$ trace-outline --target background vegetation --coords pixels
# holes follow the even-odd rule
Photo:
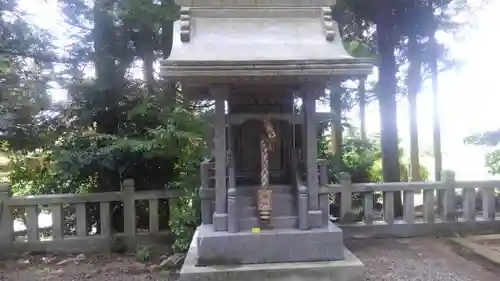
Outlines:
[[[184,102],[177,81],[159,80],[154,66],[157,61],[168,57],[171,49],[173,21],[178,20],[179,8],[170,0],[59,0],[59,7],[71,31],[64,40],[66,46],[56,45],[50,30],[43,30],[28,21],[18,6],[19,0],[0,0],[0,122],[0,146],[9,162],[0,163],[12,186],[14,194],[37,194],[120,191],[122,179],[133,178],[138,190],[170,188],[182,190],[185,196],[181,200],[161,203],[161,222],[173,217],[170,228],[176,236],[176,251],[185,248],[198,218],[192,201],[199,185],[198,164],[206,154],[202,128],[206,126],[200,116],[203,111],[210,110],[210,105]],[[427,179],[427,171],[420,169],[416,114],[416,99],[423,79],[430,78],[437,85],[438,72],[456,65],[435,37],[437,31],[456,32],[461,27],[454,20],[454,15],[473,11],[466,1],[448,1],[343,0],[335,8],[335,16],[341,27],[341,33],[347,49],[355,56],[369,56],[377,59],[378,78],[373,81],[356,78],[331,88],[325,102],[329,103],[337,118],[319,133],[320,155],[327,158],[331,182],[335,181],[339,172],[349,171],[355,182],[371,182]],[[410,105],[410,118],[412,134],[411,163],[403,163],[396,125],[396,98],[408,98]],[[367,104],[375,100],[379,102],[382,127],[379,137],[367,137],[364,110]],[[435,120],[435,147],[436,173],[439,177],[441,167],[439,121]],[[53,87],[68,90],[68,101],[58,104],[51,102],[50,92]],[[360,108],[362,122],[357,126],[344,119],[344,113],[356,106]],[[89,205],[89,225],[97,224],[98,211]],[[500,160],[490,160],[492,172],[497,173]],[[144,79],[132,79],[130,71],[141,71]],[[146,227],[147,217],[139,213],[139,227]],[[120,218],[121,206],[115,205],[112,217]],[[399,200],[395,205],[396,215],[401,214],[403,203]],[[121,231],[124,227],[115,219],[114,231]],[[499,159],[497,152],[489,158]]]

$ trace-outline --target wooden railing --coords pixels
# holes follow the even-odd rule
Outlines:
[[[321,187],[320,195],[333,194],[341,197],[339,225],[347,237],[386,236],[403,237],[429,235],[451,235],[464,232],[473,233],[486,233],[500,229],[500,220],[496,220],[496,201],[495,192],[500,186],[500,180],[484,181],[455,181],[455,177],[453,172],[448,171],[443,174],[443,182],[408,182],[386,183],[351,183],[349,176],[345,176],[339,184],[326,184]],[[357,192],[362,200],[362,221],[356,221],[356,210],[352,209],[353,197]],[[395,216],[394,201],[396,192],[401,192],[403,199],[403,214],[399,217]],[[441,213],[437,212],[435,195],[438,190],[444,191],[444,207]],[[378,218],[374,215],[374,203],[382,206],[382,210],[377,210],[383,215]],[[415,197],[418,193],[422,195],[423,201],[422,206],[415,206]],[[374,195],[383,193],[384,203],[374,201]],[[481,201],[481,206],[477,206],[476,201]]]
[[[0,185],[0,253],[37,251],[86,252],[104,251],[111,248],[118,238],[129,248],[144,243],[169,242],[169,229],[161,229],[159,218],[160,200],[174,200],[181,195],[173,190],[135,191],[133,181],[127,179],[123,184],[123,191],[102,193],[25,196],[11,196],[9,185]],[[352,183],[348,174],[341,175],[339,184],[326,184],[324,162],[319,162],[320,208],[327,215],[322,223],[327,224],[330,217],[329,209],[331,205],[329,196],[339,196],[340,206],[338,225],[343,229],[345,237],[406,237],[428,235],[450,236],[459,233],[486,233],[500,230],[500,222],[496,216],[497,207],[495,191],[500,188],[500,181],[455,181],[453,172],[446,172],[441,182]],[[214,188],[203,182],[200,191],[203,224],[212,224]],[[114,233],[112,226],[112,217],[111,205],[122,205],[124,231],[120,233]],[[146,205],[148,218],[142,219],[150,222],[143,231],[137,223],[139,214],[135,208]],[[68,210],[72,210],[75,221],[74,234],[68,235],[64,233]],[[397,191],[403,193],[403,213],[398,217],[394,211],[394,199]],[[40,229],[38,220],[40,211],[50,214],[52,225],[47,229]],[[15,232],[13,227],[14,219],[21,214],[25,217],[26,231]],[[443,212],[437,212],[435,195],[438,190],[444,191]],[[89,206],[94,206],[92,220],[97,219],[96,230],[90,232],[88,220],[90,219]],[[415,206],[415,197],[420,194],[423,198],[422,205]],[[361,208],[355,209],[354,200],[362,200]],[[383,193],[384,203],[374,200]],[[39,232],[50,232],[49,238],[41,236]],[[307,228],[303,217],[301,228]],[[377,211],[383,215],[377,216]]]
[[[126,247],[133,247],[146,241],[151,244],[155,241],[168,242],[169,229],[160,229],[159,214],[159,200],[177,198],[181,195],[174,190],[164,190],[135,191],[133,180],[124,180],[123,185],[123,191],[115,192],[79,194],[40,195],[34,196],[10,196],[10,189],[8,185],[0,186],[1,213],[0,218],[0,252],[10,251],[15,252],[40,251],[83,252],[104,251],[112,246],[119,239]],[[112,213],[111,206],[112,202],[122,206],[123,212],[123,233],[114,233],[112,227]],[[138,231],[136,207],[137,201],[146,206],[149,218],[147,229]],[[65,227],[68,210],[72,210],[76,219],[76,235],[65,235]],[[98,211],[94,212],[98,219],[97,228],[89,231],[89,226],[87,222],[89,218],[88,207],[92,204],[97,207]],[[25,214],[26,230],[15,232],[13,227],[16,214]],[[49,213],[53,225],[45,229],[39,228],[39,215],[41,211]],[[40,232],[43,230],[51,233],[49,237],[41,237]]]

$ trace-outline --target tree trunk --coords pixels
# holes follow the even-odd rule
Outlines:
[[[341,95],[342,93],[342,89],[339,81],[335,81],[334,86],[330,88],[330,109],[334,116],[331,125],[331,145],[332,153],[334,153],[334,163],[340,166],[341,169],[344,169],[342,158],[342,133],[343,135],[342,126],[342,99]],[[335,196],[335,200],[333,205],[340,206],[340,196]]]
[[[432,82],[433,102],[434,100],[433,111],[434,122],[433,131],[434,148],[435,168],[435,181],[441,181],[442,169],[442,156],[441,133],[441,128],[439,111],[438,100],[438,72],[436,58],[434,57],[431,62]]]
[[[166,59],[170,56],[172,48],[174,30],[173,28],[174,20],[170,19],[164,20],[161,24],[161,37],[160,35],[162,59]],[[175,80],[167,78],[164,84],[163,82],[164,88],[165,98],[167,99],[168,103],[171,107],[175,106],[177,98],[176,93]],[[176,9],[178,8],[173,1],[169,0],[161,0],[162,9]],[[162,212],[165,218],[170,218],[171,214],[170,213],[170,200],[165,200],[165,204],[163,205]],[[171,227],[167,224],[169,229]]]
[[[169,19],[170,20],[164,20],[161,24],[161,47],[162,55],[163,59],[167,59],[171,54],[173,39],[173,25],[174,21]],[[163,78],[166,80],[165,87],[165,93],[166,97],[171,105],[174,106],[177,101],[177,94],[175,84],[176,86],[176,81],[170,78]],[[175,8],[171,6],[176,4],[172,4],[173,1],[169,0],[162,0],[161,3],[163,9],[165,10]]]
[[[431,74],[433,99],[433,145],[435,181],[441,181],[442,169],[442,156],[441,133],[438,99],[438,78],[437,51],[438,45],[435,36],[437,29],[437,24],[435,20],[432,21],[429,33],[429,41],[430,51],[429,66]],[[437,206],[438,212],[441,212],[444,202],[444,191],[437,191]],[[428,6],[429,12],[432,16],[430,18],[434,19],[433,12],[434,11],[432,1],[429,1]]]
[[[96,73],[96,84],[97,88],[101,93],[97,102],[98,111],[95,116],[96,132],[103,134],[116,134],[118,127],[117,95],[120,91],[122,78],[120,79],[115,62],[115,56],[114,52],[115,42],[113,41],[116,36],[116,31],[112,14],[114,0],[96,0],[94,7],[94,28],[92,32],[96,56],[94,61]],[[99,191],[104,192],[108,191],[119,190],[120,186],[120,176],[117,171],[106,169],[99,172],[98,179]]]
[[[377,38],[378,50],[380,58],[379,73],[379,86],[378,93],[380,110],[381,130],[381,140],[383,175],[385,182],[400,182],[400,177],[399,152],[398,147],[397,120],[396,88],[397,84],[396,77],[396,64],[394,50],[395,42],[394,38],[392,5],[390,0],[382,0],[378,8],[377,29]],[[402,216],[402,200],[400,192],[395,192],[394,197],[394,212],[396,217]]]
[[[155,79],[154,78],[154,67],[153,67],[155,59],[153,49],[149,49],[147,53],[143,54],[143,68],[144,78],[147,88],[149,96],[150,95],[154,92]]]
[[[139,37],[138,48],[139,55],[143,61],[143,78],[146,84],[148,95],[152,95],[155,90],[154,65],[155,59],[156,59],[154,51],[155,47],[155,34],[153,28],[153,24],[150,22],[144,22],[140,29],[140,33]],[[153,3],[147,3],[152,6],[153,6]]]
[[[407,81],[408,85],[408,93],[410,128],[410,165],[411,169],[410,173],[412,181],[420,181],[420,176],[419,151],[418,134],[417,102],[417,96],[420,90],[421,80],[421,67],[422,63],[419,46],[416,34],[410,34],[408,49],[410,66],[409,67]]]
[[[94,10],[94,22],[93,37],[96,56],[94,61],[96,73],[97,87],[99,91],[104,92],[100,97],[102,102],[100,105],[110,110],[101,110],[96,116],[97,130],[99,133],[114,134],[117,128],[117,118],[112,111],[116,109],[116,97],[117,71],[115,63],[115,57],[113,53],[114,44],[113,39],[116,35],[116,31],[112,14],[114,0],[96,0]]]
[[[119,113],[117,100],[123,86],[123,81],[124,77],[119,75],[123,73],[116,64],[116,56],[115,52],[116,44],[115,40],[117,31],[114,24],[113,11],[114,0],[96,0],[94,4],[94,27],[92,33],[95,51],[95,57],[94,62],[95,66],[97,90],[101,93],[96,102],[97,112],[95,116],[96,129],[97,133],[113,135],[117,133]],[[119,172],[111,169],[104,168],[98,172],[97,184],[99,192],[118,191],[121,187],[121,180]],[[115,211],[122,207],[113,203],[112,208],[112,219],[113,223],[112,228],[119,232],[123,231],[123,213]]]
[[[331,130],[331,145],[332,145],[331,149],[334,154],[336,159],[341,163],[341,157],[342,151],[341,153],[342,141],[342,108],[341,101],[342,103],[341,94],[342,89],[339,80],[335,86],[330,89],[330,108],[331,112],[335,115],[332,121]]]
[[[363,141],[367,141],[366,126],[366,77],[360,77],[358,83],[359,81],[358,88],[358,97],[360,113],[360,134]],[[363,40],[363,21],[358,17],[356,17],[355,22],[355,32],[357,40]]]
[[[367,140],[366,125],[366,78],[361,78],[360,80],[359,78],[358,93],[359,104],[360,116],[360,129],[361,139],[365,141]]]

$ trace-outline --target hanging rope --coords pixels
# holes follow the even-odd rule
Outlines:
[[[272,124],[268,118],[263,121],[264,125],[265,134],[261,138],[260,144],[261,160],[261,184],[260,188],[258,192],[258,206],[260,221],[261,226],[268,227],[270,223],[270,215],[272,207],[271,202],[271,198],[272,192],[269,188],[269,151],[273,151],[272,143],[276,138],[276,134],[272,125]]]
[[[261,157],[261,189],[267,189],[269,185],[269,162],[268,155],[269,157],[268,150],[268,143],[265,138],[262,138],[260,143]]]

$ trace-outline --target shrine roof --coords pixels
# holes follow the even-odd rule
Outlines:
[[[363,75],[371,72],[372,64],[368,60],[354,58],[347,53],[342,44],[337,24],[332,18],[330,7],[322,6],[334,4],[335,0],[255,0],[251,1],[239,0],[177,0],[177,4],[186,5],[181,8],[181,19],[174,24],[173,48],[170,57],[162,62],[162,74],[170,77],[205,76],[257,76],[320,75],[355,74]]]

